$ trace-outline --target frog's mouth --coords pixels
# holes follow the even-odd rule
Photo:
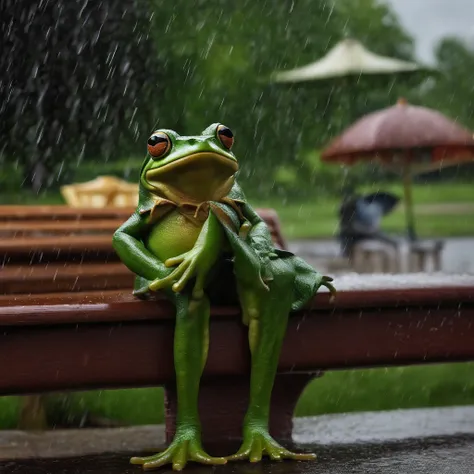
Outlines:
[[[147,171],[145,175],[148,186],[154,191],[175,202],[183,201],[200,203],[206,201],[219,200],[228,194],[234,182],[234,176],[238,169],[237,161],[220,154],[212,152],[199,152],[184,157],[158,168]]]

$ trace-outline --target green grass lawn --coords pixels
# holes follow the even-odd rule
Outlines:
[[[457,183],[417,184],[413,186],[413,194],[417,232],[422,237],[449,237],[474,235],[474,184]],[[327,238],[335,235],[338,225],[338,210],[340,203],[340,199],[324,197],[320,197],[315,193],[313,197],[301,202],[284,202],[280,199],[251,200],[252,204],[259,207],[272,207],[278,211],[286,238]],[[0,203],[17,204],[58,204],[62,203],[61,197],[56,193],[48,193],[38,196],[24,191],[21,195],[0,196]],[[395,210],[382,221],[382,226],[385,231],[396,234],[403,234],[405,227],[405,216],[402,200]],[[389,184],[368,186],[361,188],[359,192],[374,192],[380,190],[392,192],[396,195],[402,197],[403,191],[400,184]],[[449,209],[437,209],[436,205],[451,204],[460,204],[460,209],[454,213]]]
[[[462,236],[474,235],[474,184],[468,184],[446,183],[448,184],[414,185],[413,194],[417,232],[422,237]],[[305,202],[291,202],[285,203],[280,200],[271,199],[263,201],[253,201],[253,205],[271,207],[277,210],[281,220],[284,234],[288,238],[325,238],[334,236],[337,232],[338,222],[338,210],[340,203],[340,199],[330,198],[320,198],[316,195]],[[405,218],[403,202],[401,201],[395,210],[382,221],[382,226],[385,231],[397,234],[403,234],[405,227]],[[402,197],[404,193],[400,184],[387,184],[381,189],[376,185],[361,188],[360,192],[374,192],[380,190],[391,192],[398,196]],[[437,205],[458,203],[463,206],[460,212],[453,213],[450,209],[436,209]]]
[[[315,380],[308,386],[298,404],[296,414],[301,416],[358,411],[372,411],[393,409],[474,404],[474,363],[421,366],[400,368],[378,369],[328,372],[321,378]],[[114,390],[74,393],[69,401],[70,410],[80,416],[84,409],[93,414],[119,420],[125,424],[155,424],[163,421],[163,389]],[[15,428],[20,400],[14,397],[0,398],[0,428]]]

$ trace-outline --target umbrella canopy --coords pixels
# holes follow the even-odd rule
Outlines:
[[[387,165],[399,169],[401,164],[409,168],[411,174],[432,170],[474,159],[474,136],[471,132],[433,109],[410,105],[401,98],[396,105],[367,115],[358,120],[343,133],[329,144],[322,154],[322,161],[350,164],[360,160],[377,160]]]
[[[344,39],[335,46],[321,59],[306,66],[287,71],[282,71],[274,73],[273,79],[277,82],[299,82],[315,80],[327,79],[352,75],[369,74],[386,74],[415,71],[419,69],[418,65],[414,63],[377,55],[366,49],[359,41],[352,39]]]
[[[322,161],[336,163],[352,164],[361,160],[378,161],[402,173],[404,181],[405,201],[408,228],[410,237],[415,238],[411,191],[411,178],[413,174],[456,164],[474,159],[474,139],[473,134],[438,112],[428,108],[409,105],[405,100],[400,100],[396,105],[365,116],[360,119],[329,144],[322,154]]]

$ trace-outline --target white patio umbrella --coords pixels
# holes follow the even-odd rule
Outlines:
[[[354,109],[356,99],[352,94],[361,75],[383,76],[396,75],[428,69],[415,63],[378,55],[370,51],[357,40],[348,37],[338,43],[322,58],[308,65],[290,70],[274,72],[270,78],[270,82],[283,83],[297,83],[317,81],[333,80],[342,87],[341,93],[347,96],[346,103],[349,123],[357,119]]]
[[[355,107],[358,98],[353,96],[353,92],[361,75],[386,76],[410,73],[429,69],[416,63],[378,55],[370,51],[358,40],[351,38],[346,38],[337,43],[327,54],[320,59],[305,66],[285,71],[275,71],[270,78],[270,82],[281,83],[297,83],[333,80],[341,89],[341,93],[346,96],[345,105],[348,122],[351,123],[358,118]]]
[[[358,41],[354,39],[344,39],[338,43],[321,59],[305,66],[286,71],[278,71],[274,73],[272,79],[276,82],[299,82],[328,79],[353,75],[370,74],[389,74],[416,71],[420,69],[419,65],[415,63],[382,56],[373,53],[367,49]]]

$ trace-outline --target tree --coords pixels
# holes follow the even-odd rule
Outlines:
[[[375,0],[338,0],[334,2],[308,0],[272,2],[204,0],[193,2],[193,14],[189,15],[186,0],[176,0],[170,3],[154,0],[155,11],[153,33],[160,44],[161,61],[165,61],[167,90],[159,123],[173,128],[175,121],[183,133],[197,133],[211,122],[222,121],[236,132],[236,152],[243,163],[244,177],[255,191],[266,193],[273,184],[274,171],[281,165],[303,170],[302,183],[307,174],[305,164],[297,158],[301,151],[321,146],[348,123],[345,116],[339,117],[337,112],[347,107],[345,99],[332,83],[316,83],[304,86],[287,86],[271,84],[267,80],[273,71],[301,66],[319,58],[348,33],[363,41],[375,52],[412,60],[413,48],[412,41],[402,28],[388,6]],[[359,107],[363,112],[394,103],[402,83],[391,84],[389,79],[376,83],[367,79],[358,83],[358,95],[364,98]]]
[[[1,32],[7,53],[0,60],[3,73],[0,84],[0,135],[3,145],[3,156],[19,162],[25,169],[27,183],[33,182],[36,190],[79,163],[82,157],[99,157],[103,160],[142,150],[147,134],[157,127],[175,128],[184,134],[197,134],[211,122],[220,121],[233,128],[237,136],[236,152],[243,163],[243,178],[250,180],[254,189],[267,192],[277,168],[281,165],[304,170],[303,179],[308,174],[300,152],[320,146],[347,124],[347,102],[333,83],[291,87],[272,84],[267,80],[273,71],[297,67],[315,60],[346,35],[350,33],[378,53],[411,59],[412,43],[389,8],[384,3],[374,0],[308,0],[271,2],[210,0],[132,0],[125,9],[117,0],[70,2],[64,0],[35,2],[0,0]],[[376,82],[363,79],[358,85],[358,95],[363,98],[357,105],[357,111],[363,113],[393,102],[401,89],[401,83]]]
[[[437,73],[424,83],[414,96],[418,103],[435,109],[457,121],[463,126],[474,131],[474,83],[472,79],[472,72],[474,68],[474,47],[459,38],[451,37],[446,37],[437,44],[435,51]],[[474,175],[474,164],[466,163],[458,166],[448,167],[423,176],[423,179],[441,179],[450,178],[471,179]]]
[[[441,40],[438,44],[435,51],[437,74],[430,80],[422,90],[421,99],[427,106],[435,108],[449,116],[456,119],[465,126],[474,129],[474,109],[473,105],[474,93],[474,83],[472,76],[474,69],[474,49],[460,39],[448,37]]]
[[[0,58],[0,126],[1,156],[3,160],[15,161],[23,168],[26,186],[32,186],[36,191],[61,179],[69,169],[79,164],[84,157],[100,157],[103,161],[111,154],[124,154],[135,140],[149,134],[159,104],[151,99],[159,93],[160,70],[155,45],[148,37],[150,11],[145,3],[137,0],[124,4],[116,0],[72,2],[68,0],[31,2],[24,0],[0,0],[2,54]]]

